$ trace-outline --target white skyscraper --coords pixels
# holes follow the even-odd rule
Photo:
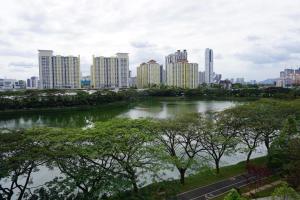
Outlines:
[[[208,48],[205,51],[205,83],[209,84],[214,82],[213,78],[214,80],[213,64],[213,50]]]
[[[110,57],[105,57],[101,56],[97,57],[93,56],[93,64],[91,67],[91,75],[92,87],[97,88],[126,88],[128,87],[129,65],[129,58],[127,53],[117,53],[116,56]]]
[[[39,50],[39,71],[40,85],[41,89],[52,89],[53,87],[53,72],[52,61],[53,51],[51,50]]]
[[[53,57],[53,50],[39,50],[39,65],[40,85],[41,89],[50,89],[55,88],[59,89],[66,88],[80,88],[80,57],[68,56],[62,56],[58,55]]]

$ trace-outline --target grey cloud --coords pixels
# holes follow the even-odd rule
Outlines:
[[[223,58],[222,54],[217,54],[217,56],[216,54],[214,58],[217,59],[223,59]]]
[[[153,44],[148,43],[150,42],[145,42],[135,41],[130,43],[132,47],[133,46],[135,48],[144,48],[155,47],[155,45]]]
[[[300,41],[291,41],[289,42],[285,42],[281,44],[277,45],[277,48],[279,48],[291,53],[300,53]]]
[[[10,46],[11,45],[8,41],[2,40],[0,40],[0,46]]]
[[[241,60],[248,61],[249,61],[255,64],[269,64],[287,61],[290,57],[291,56],[287,53],[281,52],[275,52],[269,51],[266,49],[262,50],[252,50],[249,52],[237,54],[236,53],[236,57]]]
[[[27,50],[29,51],[24,51],[9,49],[0,49],[0,56],[9,56],[18,57],[31,58],[35,56],[36,56],[36,55],[35,51]]]
[[[15,67],[20,68],[18,67],[25,68],[33,68],[34,66],[34,64],[33,63],[19,62],[13,62],[9,63],[10,68],[11,67]]]
[[[256,41],[262,39],[260,37],[253,35],[249,35],[246,39],[249,41]]]

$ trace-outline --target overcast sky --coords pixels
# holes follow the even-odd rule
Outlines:
[[[300,0],[2,0],[0,10],[0,77],[23,79],[33,75],[38,75],[38,68],[37,49],[50,49],[59,55],[81,55],[81,70],[84,75],[88,75],[93,55],[111,56],[118,52],[127,52],[130,56],[130,69],[135,73],[137,65],[150,59],[154,59],[164,64],[164,57],[178,49],[187,49],[189,61],[199,63],[199,70],[204,71],[204,48],[212,48],[214,52],[214,72],[223,74],[223,78],[244,77],[248,80],[253,79],[259,80],[278,77],[280,70],[288,66],[295,67],[300,66]]]

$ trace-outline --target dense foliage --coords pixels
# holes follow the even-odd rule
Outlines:
[[[299,178],[300,160],[300,145],[298,123],[300,116],[300,100],[289,101],[261,100],[240,105],[217,113],[193,114],[163,120],[145,119],[114,119],[103,122],[95,122],[92,127],[83,129],[53,128],[37,128],[15,131],[4,130],[0,134],[0,199],[37,199],[41,200],[54,199],[149,199],[152,197],[141,194],[140,189],[147,184],[147,180],[161,181],[161,173],[164,169],[171,168],[177,169],[179,176],[178,184],[185,184],[186,171],[209,165],[214,166],[216,174],[220,173],[220,162],[224,155],[230,155],[237,151],[246,152],[245,159],[249,162],[252,154],[260,145],[264,145],[269,153],[269,165],[276,171],[281,171],[291,185],[297,188],[300,184]],[[45,167],[58,171],[60,176],[46,183],[37,186],[32,184],[33,173]],[[237,198],[236,193],[232,192],[233,198]]]
[[[158,88],[152,88],[144,90],[134,90],[136,89],[121,90],[117,92],[108,90],[94,90],[89,92],[84,90],[37,90],[11,91],[4,91],[0,92],[0,110],[23,109],[59,107],[68,107],[101,105],[105,103],[110,103],[120,101],[130,101],[147,97],[174,97],[179,96],[205,98],[256,98],[284,98],[288,99],[300,97],[300,89],[296,88],[292,89],[287,88],[267,87],[234,87],[231,89],[225,89],[218,87],[208,87],[202,86],[195,89],[191,89],[175,88],[162,86]]]

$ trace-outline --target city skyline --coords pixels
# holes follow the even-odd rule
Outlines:
[[[203,55],[206,47],[214,50],[214,70],[227,78],[243,77],[247,80],[255,79],[259,81],[268,78],[277,78],[280,69],[290,67],[297,68],[299,64],[300,44],[300,24],[296,22],[299,16],[298,9],[300,3],[292,0],[282,1],[243,1],[231,0],[192,2],[182,2],[175,0],[154,1],[142,0],[138,2],[128,1],[79,1],[76,5],[71,1],[17,1],[11,0],[2,8],[0,14],[1,35],[0,44],[0,77],[13,78],[17,77],[25,80],[29,77],[38,75],[37,49],[54,49],[58,55],[80,55],[82,75],[89,75],[92,55],[112,56],[116,52],[128,52],[130,57],[129,69],[136,75],[136,68],[143,61],[153,59],[163,64],[165,55],[178,49],[185,49],[191,54],[189,62],[199,63],[199,71],[204,71],[205,62]],[[153,12],[153,18],[142,13]]]

